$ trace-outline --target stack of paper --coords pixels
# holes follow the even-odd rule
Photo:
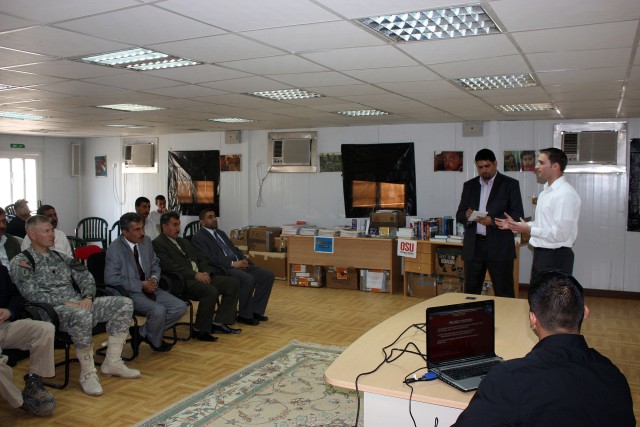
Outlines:
[[[299,233],[301,235],[313,236],[317,235],[318,231],[318,227],[314,225],[309,225],[305,224],[300,228]]]
[[[397,230],[396,237],[400,239],[409,239],[414,238],[414,232],[413,228],[409,227],[402,227]]]
[[[340,230],[340,237],[361,237],[363,236],[363,232],[358,230],[355,230],[344,229]]]
[[[284,224],[286,225],[282,225],[282,233],[280,234],[287,235],[295,235],[299,234],[299,232],[300,228],[305,224]]]
[[[330,229],[326,228],[319,228],[318,231],[317,235],[319,236],[330,237],[339,236],[340,234],[340,230],[333,228]]]

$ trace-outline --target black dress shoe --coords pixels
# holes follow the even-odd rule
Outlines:
[[[254,319],[260,321],[268,321],[268,317],[258,313],[254,313],[253,316]]]
[[[129,333],[131,337],[131,344],[133,351],[134,354],[137,354],[142,340],[138,330],[139,328],[136,326],[131,326],[129,329]]]
[[[237,334],[241,333],[242,330],[238,328],[232,328],[226,325],[222,324],[212,324],[212,333],[231,334]]]
[[[193,337],[201,341],[212,342],[219,340],[218,339],[218,338],[208,333],[203,331],[199,331],[194,329],[193,332]]]
[[[239,316],[238,315],[237,322],[240,323],[252,326],[256,326],[259,324],[259,320],[254,318],[253,319],[241,317]]]
[[[153,350],[157,352],[167,352],[171,350],[172,346],[172,345],[162,340],[160,346],[157,347],[150,342],[147,337],[142,338],[152,349]]]

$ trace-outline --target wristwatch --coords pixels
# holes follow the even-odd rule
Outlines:
[[[83,299],[88,299],[92,301],[94,301],[94,296],[90,294],[88,294],[83,296]]]

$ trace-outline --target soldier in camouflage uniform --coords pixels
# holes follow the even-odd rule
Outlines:
[[[96,290],[94,279],[83,264],[67,256],[49,248],[54,246],[54,231],[48,217],[37,215],[28,219],[26,227],[32,246],[13,258],[10,264],[11,275],[19,291],[27,301],[48,303],[53,306],[59,317],[61,330],[69,333],[74,344],[81,368],[80,383],[85,393],[92,396],[99,396],[103,392],[97,376],[93,358],[92,329],[98,322],[105,322],[108,335],[108,346],[106,356],[101,368],[103,374],[137,379],[141,373],[137,370],[128,368],[121,359],[122,349],[128,333],[129,324],[133,311],[133,302],[125,297],[102,297],[94,299]],[[79,290],[74,289],[73,282],[74,282]]]

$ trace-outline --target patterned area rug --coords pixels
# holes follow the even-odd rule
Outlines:
[[[270,426],[285,427],[318,426],[344,427],[353,425],[356,409],[356,396],[354,391],[335,388],[324,382],[324,372],[344,349],[303,343],[294,341],[287,346],[149,418],[137,425],[141,427],[190,426]]]

